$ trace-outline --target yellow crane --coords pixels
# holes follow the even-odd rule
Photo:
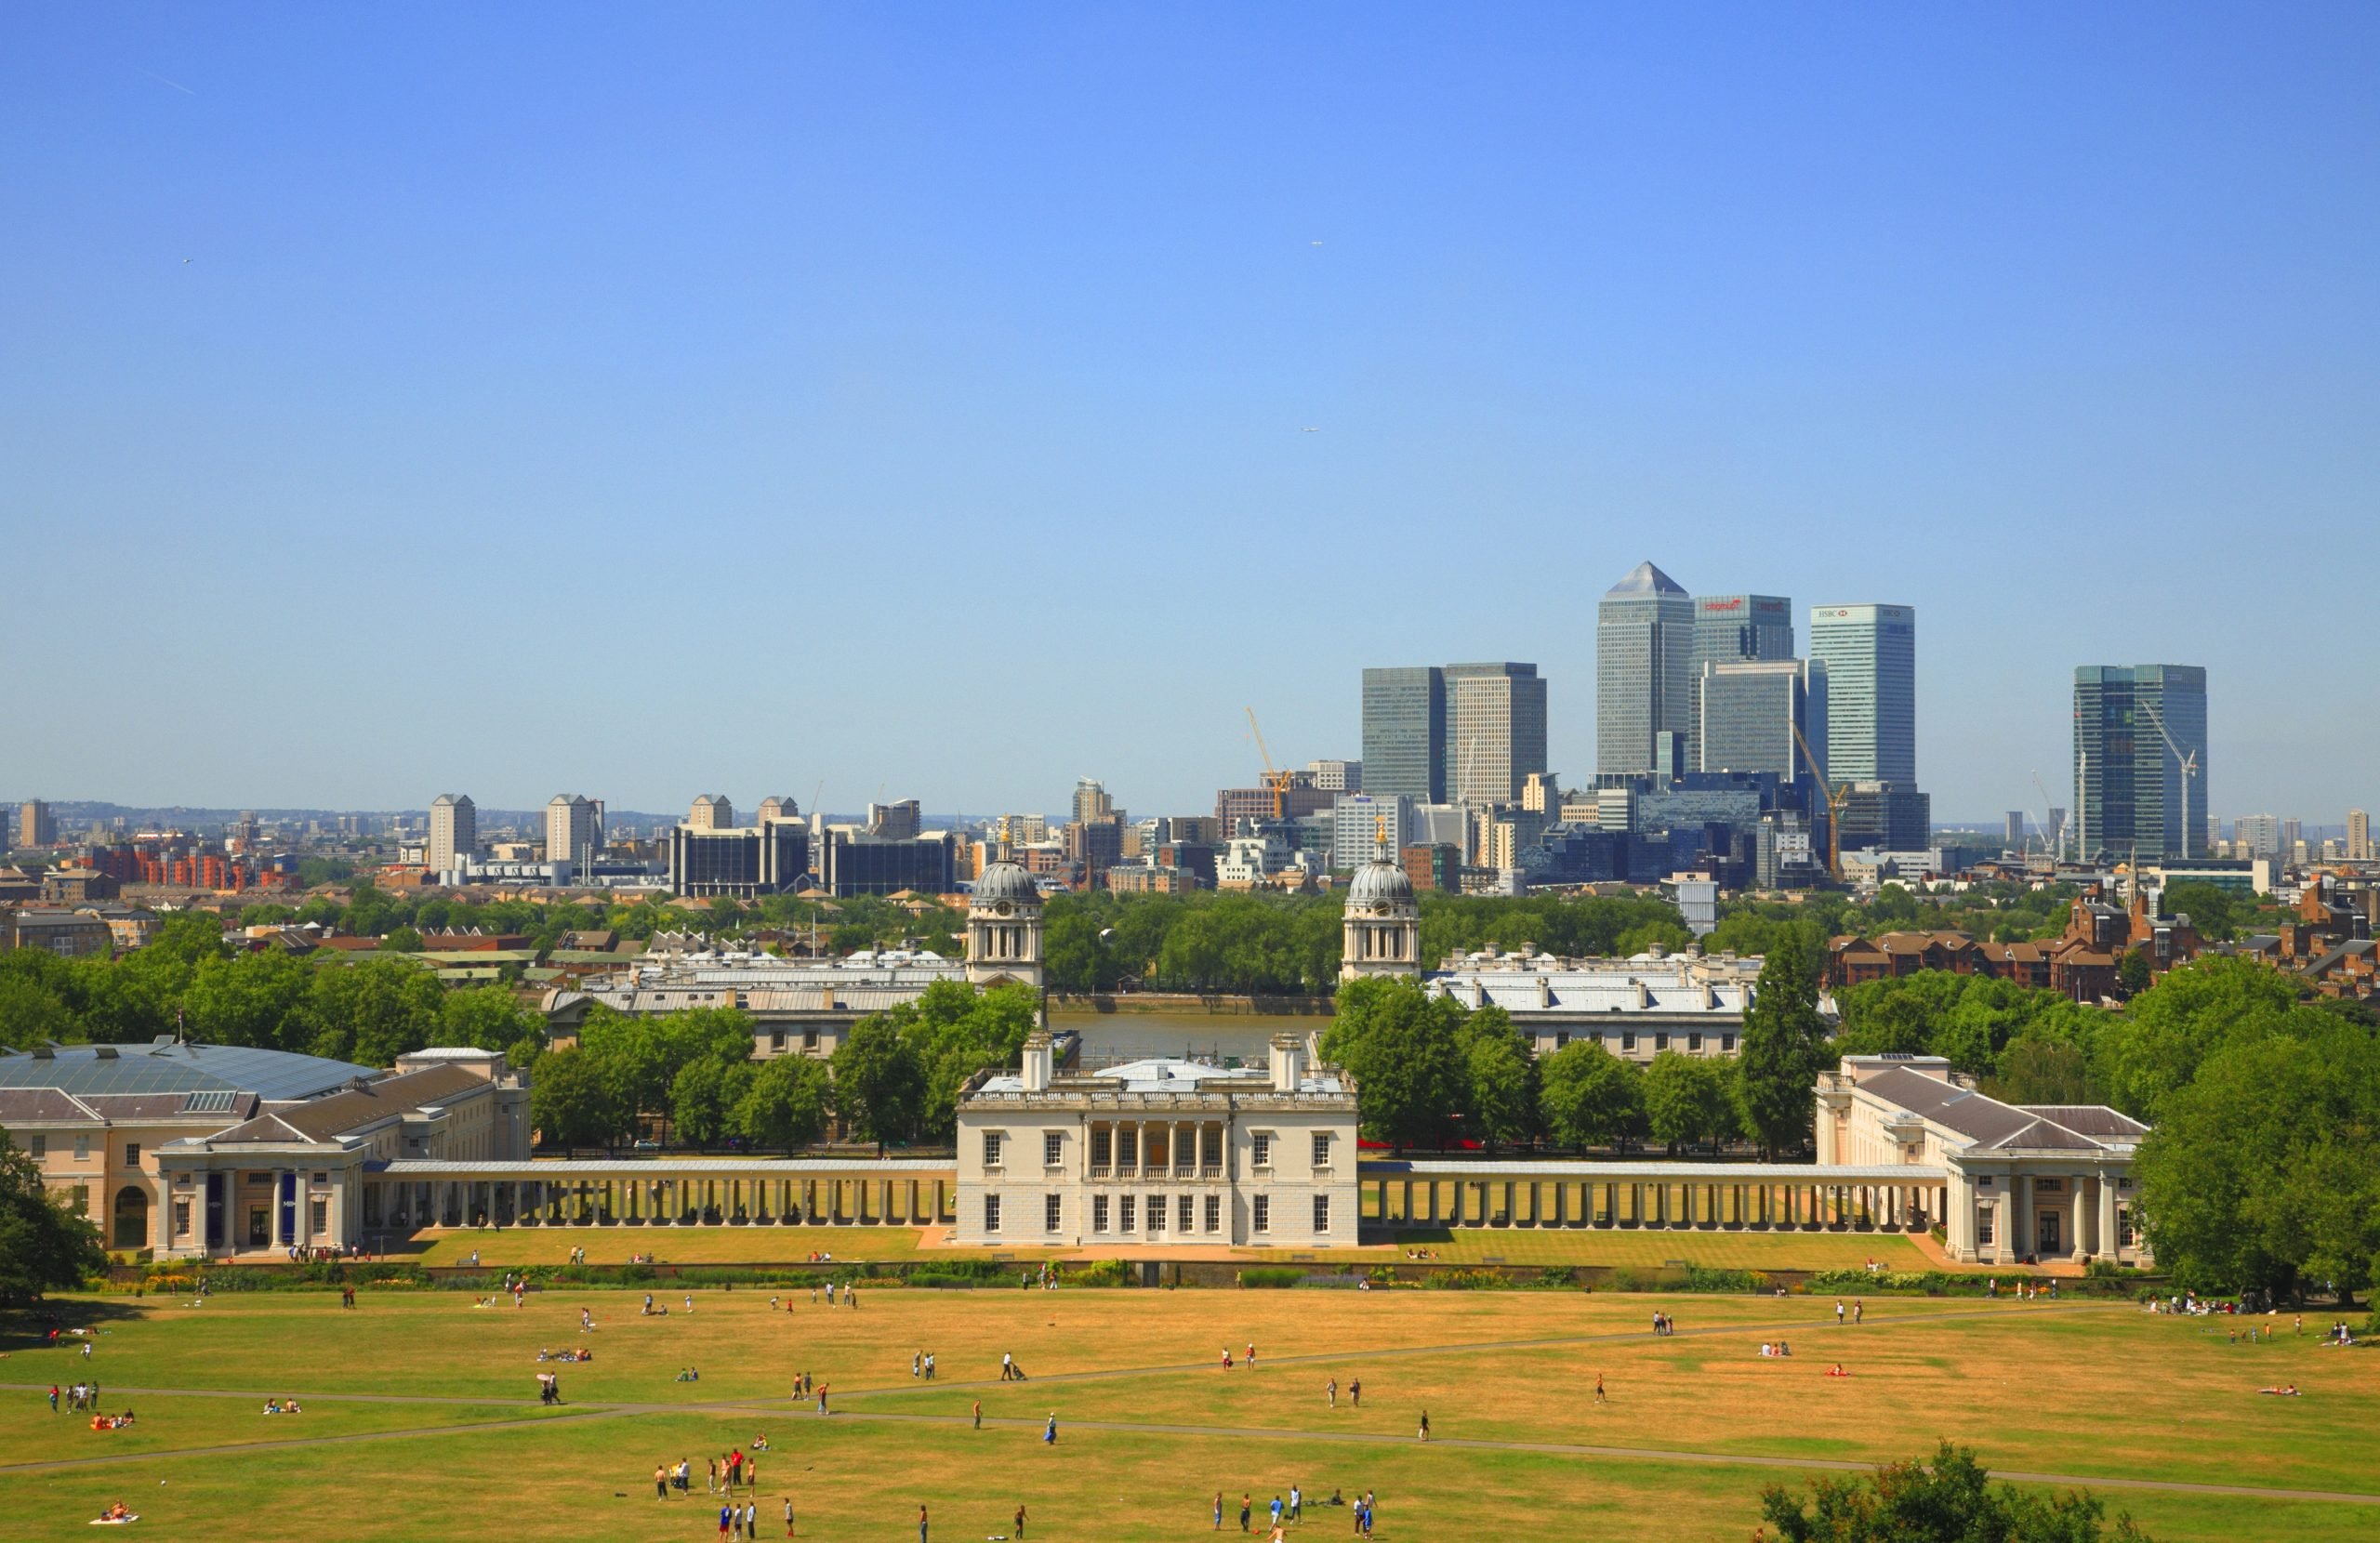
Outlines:
[[[1264,768],[1262,786],[1271,794],[1272,818],[1276,822],[1287,819],[1287,794],[1291,784],[1292,773],[1274,769],[1252,706],[1247,706],[1245,711]]]
[[[1793,725],[1793,736],[1825,801],[1829,816],[1828,854],[1829,872],[1837,882],[1841,881],[1839,833],[1839,813],[1851,790],[1848,782],[1838,788],[1830,784],[1816,759],[1799,726]]]

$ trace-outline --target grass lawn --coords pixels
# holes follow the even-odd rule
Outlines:
[[[1004,1534],[1016,1504],[1029,1506],[1032,1539],[1160,1539],[1209,1533],[1212,1494],[1265,1501],[1295,1481],[1314,1496],[1378,1488],[1381,1538],[1744,1538],[1765,1484],[1802,1482],[1801,1460],[1860,1461],[1928,1453],[1938,1435],[1974,1445],[1995,1470],[2380,1495],[2364,1445],[2380,1413],[2380,1359],[2289,1335],[2271,1344],[2232,1344],[2228,1323],[2147,1315],[2122,1306],[1872,1298],[1863,1325],[1836,1327],[1831,1299],[1515,1292],[863,1290],[856,1309],[722,1289],[668,1296],[669,1317],[641,1317],[634,1292],[536,1292],[524,1309],[475,1307],[469,1294],[367,1290],[352,1312],[328,1293],[219,1294],[202,1308],[113,1298],[76,1305],[106,1315],[92,1360],[0,1335],[0,1469],[11,1494],[9,1536],[64,1536],[119,1497],[168,1536],[285,1537],[712,1538],[717,1508],[700,1489],[706,1458],[763,1432],[761,1525],[781,1536],[780,1497],[793,1495],[809,1538],[913,1537],[918,1503],[932,1507],[938,1539]],[[2380,1505],[2105,1488],[2160,1540],[2287,1536],[2303,1543],[2373,1536]],[[102,1434],[48,1408],[38,1389],[92,1376],[141,1417],[132,1431]],[[557,1368],[567,1402],[558,1421],[533,1404],[537,1347],[585,1344],[596,1360]],[[695,1467],[693,1498],[653,1499],[653,1464],[686,1456]],[[266,1418],[249,1397],[205,1397],[199,1389],[297,1394],[307,1414]],[[835,1418],[786,1399],[798,1371],[829,1386]],[[1644,1332],[1656,1307],[1675,1314],[1682,1332],[1658,1340]],[[1564,1454],[1464,1444],[1474,1441],[1602,1448]],[[996,1380],[1002,1351],[1033,1374],[1021,1386]],[[939,1382],[910,1377],[919,1350],[937,1353]],[[348,1437],[249,1453],[195,1448]],[[1763,1361],[1757,1344],[1782,1337],[1796,1356]],[[1257,1369],[1216,1365],[1255,1340]],[[1424,1407],[1438,1439],[1424,1449],[1412,1436]],[[2261,1398],[2256,1387],[2287,1381],[2305,1397]],[[1046,1448],[1038,1427],[1054,1410],[1063,1439]],[[42,1468],[107,1455],[126,1461]]]

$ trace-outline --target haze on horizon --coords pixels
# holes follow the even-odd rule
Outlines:
[[[2078,663],[2200,663],[2210,671],[2209,813],[2278,812],[2329,825],[2374,799],[2375,693],[2340,655],[2374,620],[2370,538],[2380,445],[2380,11],[2356,5],[2025,7],[1957,16],[1852,7],[1305,7],[253,8],[148,6],[20,9],[0,66],[0,525],[11,614],[0,795],[199,805],[419,808],[440,790],[514,808],[579,790],[625,809],[680,810],[696,794],[921,798],[929,811],[1062,810],[1074,777],[1097,775],[1134,814],[1198,811],[1258,770],[1245,705],[1283,764],[1355,754],[1363,666],[1527,659],[1548,677],[1553,766],[1574,782],[1592,772],[1594,602],[1646,558],[1698,592],[1763,591],[1817,602],[1896,601],[1919,608],[1919,778],[1944,821],[2068,799],[2069,681]]]

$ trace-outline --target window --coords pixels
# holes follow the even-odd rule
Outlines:
[[[1108,1128],[1096,1128],[1091,1135],[1091,1165],[1095,1167],[1104,1167],[1110,1163],[1113,1141],[1113,1131]]]
[[[1329,1227],[1329,1196],[1317,1194],[1313,1199],[1313,1229],[1317,1235],[1328,1233]]]
[[[1271,1136],[1263,1134],[1252,1136],[1252,1166],[1260,1168],[1269,1167]]]
[[[1734,1052],[1737,1047],[1737,1035],[1733,1034],[1722,1035],[1722,1043],[1721,1048],[1724,1052],[1730,1053]]]
[[[1120,1196],[1118,1217],[1120,1233],[1132,1233],[1135,1229],[1136,1197],[1131,1195]]]
[[[1002,1133],[994,1131],[988,1131],[984,1134],[984,1163],[986,1167],[999,1167],[1001,1161]]]
[[[2062,1192],[2063,1186],[2062,1180],[2050,1177],[2042,1177],[2035,1180],[2036,1192],[2043,1194],[2054,1194]]]
[[[1993,1245],[1996,1207],[1977,1207],[1976,1216],[1976,1241],[1979,1247]]]
[[[1979,1177],[1977,1180],[1977,1187],[1987,1189],[1994,1187],[1995,1179],[1992,1175],[1987,1174]]]
[[[1044,1213],[1045,1217],[1045,1231],[1054,1233],[1061,1231],[1063,1222],[1063,1196],[1057,1194],[1045,1194]]]
[[[2117,1213],[2117,1239],[2119,1247],[2129,1247],[2135,1245],[2133,1209],[2129,1207],[2119,1207]]]
[[[1696,1053],[1701,1052],[1703,1046],[1703,1036],[1699,1033],[1690,1033],[1687,1037],[1687,1048],[1689,1052]]]
[[[191,1213],[191,1203],[187,1201],[175,1201],[173,1207],[173,1228],[175,1235],[184,1237],[190,1235]]]
[[[1094,1195],[1092,1202],[1092,1232],[1105,1233],[1109,1228],[1109,1196],[1104,1195]]]
[[[786,1030],[776,1027],[770,1032],[770,1050],[772,1054],[783,1054],[787,1047],[787,1038]]]
[[[42,1133],[34,1133],[30,1136],[30,1155],[37,1161],[46,1158],[46,1135]]]
[[[1635,1049],[1636,1035],[1632,1031],[1623,1031],[1620,1036],[1620,1048],[1623,1052],[1632,1052]]]
[[[1057,1132],[1049,1132],[1044,1134],[1044,1166],[1058,1167],[1063,1162],[1063,1136]]]
[[[1204,1196],[1203,1229],[1206,1233],[1214,1233],[1221,1230],[1221,1208],[1220,1196],[1211,1194]]]
[[[997,1194],[987,1194],[984,1199],[985,1229],[987,1233],[998,1233],[1001,1227],[1000,1210],[1001,1197]]]
[[[86,1135],[77,1135],[74,1139],[73,1157],[78,1163],[88,1159],[90,1152],[90,1138]]]
[[[1312,1140],[1312,1163],[1316,1169],[1329,1167],[1331,1140],[1329,1133],[1316,1133]]]
[[[1269,1233],[1269,1195],[1258,1194],[1252,1198],[1252,1231],[1258,1233]]]
[[[311,1234],[318,1237],[327,1232],[327,1199],[315,1197],[311,1203]]]
[[[312,1174],[312,1183],[319,1185],[328,1182],[327,1172],[318,1171]]]
[[[814,1028],[806,1028],[803,1033],[803,1048],[805,1051],[813,1051],[819,1048],[819,1031]]]
[[[1570,1036],[1568,1031],[1557,1031],[1555,1035],[1555,1045],[1557,1049],[1565,1047],[1568,1044]]]
[[[1164,1196],[1157,1194],[1148,1196],[1146,1210],[1147,1231],[1153,1236],[1165,1231],[1168,1213]]]
[[[125,1162],[127,1167],[138,1167],[140,1161],[141,1146],[137,1142],[126,1143]]]
[[[1654,1049],[1658,1052],[1669,1049],[1670,1035],[1665,1032],[1658,1032],[1654,1036]]]
[[[89,1188],[86,1185],[77,1185],[73,1187],[71,1194],[73,1211],[78,1215],[87,1215],[89,1208]]]
[[[1177,1211],[1179,1231],[1186,1234],[1194,1230],[1195,1223],[1195,1196],[1188,1194],[1183,1194],[1179,1197]]]

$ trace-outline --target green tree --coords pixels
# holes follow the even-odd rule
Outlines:
[[[1984,1093],[2009,1104],[2081,1105],[2103,1102],[2106,1096],[2085,1052],[2079,1045],[2030,1032],[2010,1042],[1999,1058],[1996,1072],[1981,1083]]]
[[[703,1149],[734,1132],[733,1115],[750,1088],[753,1068],[748,1061],[730,1063],[710,1056],[689,1061],[672,1081],[670,1105],[675,1139]]]
[[[2142,1145],[2136,1166],[2141,1207],[2159,1261],[2185,1284],[2211,1289],[2259,1289],[2292,1297],[2310,1278],[2349,1294],[2371,1286],[2380,1256],[2380,1044],[2361,1026],[2335,1022],[2315,1033],[2235,1042],[2204,1060],[2190,1082],[2164,1100],[2159,1123]]]
[[[441,1004],[437,1027],[432,1032],[432,1045],[509,1050],[524,1041],[542,1041],[544,1031],[543,1016],[508,989],[497,984],[447,990]]]
[[[97,1226],[51,1197],[33,1161],[0,1129],[0,1308],[21,1308],[38,1301],[46,1291],[78,1289],[86,1278],[104,1270],[109,1262]]]
[[[925,1073],[913,1046],[904,1038],[898,1026],[886,1015],[872,1014],[859,1020],[830,1059],[836,1112],[857,1136],[875,1142],[880,1155],[887,1142],[910,1141],[919,1125],[925,1092]]]
[[[1439,1141],[1451,1133],[1454,1114],[1465,1108],[1467,1091],[1463,1053],[1457,1035],[1462,1009],[1448,999],[1429,997],[1416,981],[1385,978],[1351,981],[1340,986],[1335,1017],[1321,1044],[1323,1058],[1347,1070],[1356,1081],[1364,1131],[1397,1149]]]
[[[608,1144],[628,1124],[632,1112],[623,1109],[597,1057],[584,1048],[567,1048],[539,1057],[535,1066],[531,1089],[531,1115],[543,1145],[566,1149],[584,1144]]]
[[[333,965],[313,969],[305,1011],[311,1023],[311,1053],[375,1067],[390,1067],[398,1056],[426,1048],[439,1022],[442,988],[429,969],[397,958],[366,958],[350,965]]]
[[[2237,907],[2232,896],[2215,884],[2201,881],[2181,881],[2168,886],[2162,896],[2162,907],[2168,915],[2187,915],[2201,937],[2215,941],[2233,941],[2237,930]]]
[[[1762,1494],[1762,1514],[1782,1543],[2149,1543],[2127,1515],[2118,1517],[2111,1530],[2104,1525],[2105,1507],[2085,1490],[2042,1494],[1993,1484],[1971,1450],[1944,1441],[1930,1463],[1913,1460],[1881,1465],[1871,1478],[1820,1477],[1808,1481],[1809,1501],[1782,1484],[1771,1484]]]
[[[400,925],[392,929],[379,940],[381,948],[395,953],[421,953],[425,947],[422,933],[410,925]]]
[[[1456,1033],[1467,1097],[1465,1107],[1466,1131],[1492,1151],[1498,1146],[1529,1140],[1539,1127],[1535,1061],[1528,1042],[1502,1008],[1489,1005],[1465,1014]]]
[[[2149,990],[2152,983],[2152,966],[2146,953],[2141,948],[2133,948],[2124,952],[2119,959],[2117,976],[2119,988],[2127,998]]]
[[[1580,1150],[1596,1145],[1621,1144],[1644,1128],[1643,1072],[1606,1049],[1598,1036],[1573,1040],[1544,1060],[1540,1068],[1541,1124],[1554,1138],[1566,1146]]]
[[[1673,1156],[1685,1142],[1719,1140],[1739,1123],[1726,1066],[1712,1058],[1665,1050],[1657,1054],[1640,1080],[1646,1126],[1652,1140],[1664,1143]]]
[[[1828,1032],[1817,1007],[1816,967],[1796,935],[1785,932],[1765,959],[1755,983],[1753,1002],[1746,1012],[1737,1062],[1737,1096],[1745,1131],[1769,1154],[1798,1148],[1811,1136],[1814,1080],[1826,1062]]]
[[[2164,1101],[2192,1079],[2202,1061],[2228,1045],[2321,1029],[2313,1009],[2298,1007],[2295,983],[2259,960],[2209,956],[2172,970],[2153,987],[2133,997],[2123,1012],[2109,1019],[2099,1037],[2099,1068],[2117,1107],[2152,1125],[2160,1124]]]
[[[305,1010],[313,984],[309,967],[298,957],[274,947],[257,954],[201,962],[183,997],[188,1035],[205,1043],[291,1050],[304,1050],[314,1028]]]
[[[781,1149],[789,1154],[818,1140],[826,1128],[832,1091],[826,1064],[804,1056],[779,1056],[760,1063],[734,1114],[734,1130],[757,1148]]]

